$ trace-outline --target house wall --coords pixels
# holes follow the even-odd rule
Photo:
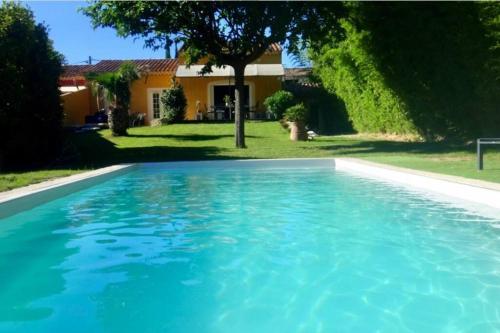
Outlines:
[[[62,104],[63,102],[64,118],[64,126],[72,126],[83,125],[85,122],[85,116],[93,114],[97,110],[95,98],[94,99],[89,89],[87,88],[61,96]]]
[[[133,82],[131,86],[131,99],[130,112],[138,112],[146,114],[145,123],[149,124],[151,119],[148,116],[148,89],[161,88],[167,88],[171,86],[172,82],[173,73],[167,73],[163,74],[150,74]],[[63,106],[65,117],[64,126],[73,126],[85,124],[85,116],[94,114],[97,110],[96,98],[91,93],[89,89],[85,89],[62,96]]]
[[[257,64],[281,64],[282,62],[281,56],[281,52],[279,53],[266,53],[259,58],[255,61],[252,63]]]
[[[209,95],[210,93],[209,88],[212,84],[217,83],[232,85],[234,84],[234,80],[226,77],[185,77],[181,78],[177,78],[177,82],[183,86],[188,103],[186,115],[187,120],[196,120],[196,101],[200,101],[200,112],[206,112],[210,108]],[[244,81],[250,85],[250,94],[254,93],[250,101],[252,107],[256,106],[258,111],[264,111],[263,104],[265,98],[271,95],[278,90],[281,89],[281,78],[277,76],[269,76],[261,77],[246,77]]]
[[[196,120],[196,102],[200,100],[200,111],[206,113],[210,107],[209,96],[210,93],[209,86],[215,82],[222,83],[230,85],[234,85],[234,80],[224,77],[180,77],[176,80],[183,86],[188,104],[186,114],[186,120]],[[257,107],[257,111],[264,111],[263,104],[264,100],[282,87],[281,77],[275,76],[260,76],[256,77],[246,77],[244,81],[250,85],[250,94],[253,95],[250,102],[252,107]],[[254,62],[254,64],[282,64],[282,56],[281,52],[267,52]],[[185,64],[184,54],[181,52],[179,55],[179,64]],[[205,64],[207,60],[205,56],[196,63],[198,64]]]
[[[152,119],[150,105],[151,91],[155,89],[162,89],[171,87],[172,83],[172,79],[175,73],[168,72],[164,73],[151,73],[132,83],[131,88],[131,99],[130,112],[135,113],[142,113],[146,114],[145,123],[149,125]],[[226,77],[195,77],[191,78],[177,78],[177,82],[183,85],[188,104],[186,115],[187,120],[196,120],[196,101],[200,101],[201,111],[205,113],[210,106],[209,98],[210,92],[209,87],[211,83],[218,82],[226,84],[234,84],[234,81]],[[64,105],[64,111],[66,115],[65,121],[65,125],[83,125],[85,122],[85,116],[93,114],[97,111],[96,100],[92,95],[89,89],[69,94],[62,97]],[[281,81],[279,77],[273,76],[246,77],[246,81],[252,86],[251,91],[252,98],[251,107],[257,107],[258,110],[263,110],[262,104],[265,98],[269,96],[281,88]],[[281,64],[281,53],[267,53],[254,62],[258,64]],[[181,53],[179,57],[179,63],[183,63],[183,54]],[[207,60],[202,59],[197,63],[202,64]]]
[[[138,112],[146,114],[146,124],[150,124],[151,118],[148,114],[148,89],[161,88],[168,88],[172,86],[172,81],[173,73],[167,73],[163,74],[150,74],[137,80],[132,83],[131,88],[131,99],[130,112],[134,113]]]

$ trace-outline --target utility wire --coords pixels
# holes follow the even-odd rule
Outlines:
[[[97,59],[90,56],[89,57],[87,60],[80,61],[75,63],[72,63],[67,65],[72,65],[87,64],[92,65],[93,63],[101,61],[101,59]]]

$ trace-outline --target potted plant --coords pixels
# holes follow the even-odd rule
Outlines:
[[[281,120],[283,116],[286,109],[294,105],[294,97],[292,93],[288,91],[280,90],[272,95],[266,98],[264,102],[264,106],[266,107],[268,114],[274,118],[274,119]]]
[[[308,111],[304,104],[302,103],[289,107],[284,114],[285,119],[289,122],[290,136],[291,141],[302,141],[307,140],[307,134],[305,126],[305,122],[307,115]]]
[[[225,95],[223,98],[224,102],[226,107],[232,107],[232,101],[230,96],[229,95]]]

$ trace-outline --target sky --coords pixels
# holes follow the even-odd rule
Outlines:
[[[65,56],[67,64],[83,64],[88,60],[89,56],[95,59],[93,63],[105,59],[130,59],[161,58],[165,58],[165,50],[159,50],[155,51],[144,47],[143,39],[126,38],[118,37],[113,29],[109,28],[101,28],[93,29],[89,18],[78,11],[78,8],[86,6],[86,2],[74,1],[23,1],[34,13],[36,21],[45,23],[49,29],[49,37],[53,40],[55,49]],[[283,63],[285,67],[294,67],[292,59],[283,52]]]

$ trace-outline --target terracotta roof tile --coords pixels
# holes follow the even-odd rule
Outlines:
[[[285,68],[285,79],[288,80],[294,80],[302,78],[306,78],[310,76],[312,72],[312,68],[306,68],[308,67],[302,68],[303,67],[299,68]]]
[[[61,78],[66,78],[83,77],[85,73],[92,71],[93,65],[64,65],[63,68],[63,72],[61,76]]]
[[[280,52],[282,51],[282,47],[277,43],[272,43],[268,48],[266,52],[272,52],[270,53]]]
[[[104,72],[112,72],[118,70],[121,64],[126,61],[130,61],[134,63],[139,69],[143,70],[147,70],[150,72],[175,72],[178,66],[178,59],[140,59],[138,60],[103,60],[93,66],[92,71],[97,73]]]

